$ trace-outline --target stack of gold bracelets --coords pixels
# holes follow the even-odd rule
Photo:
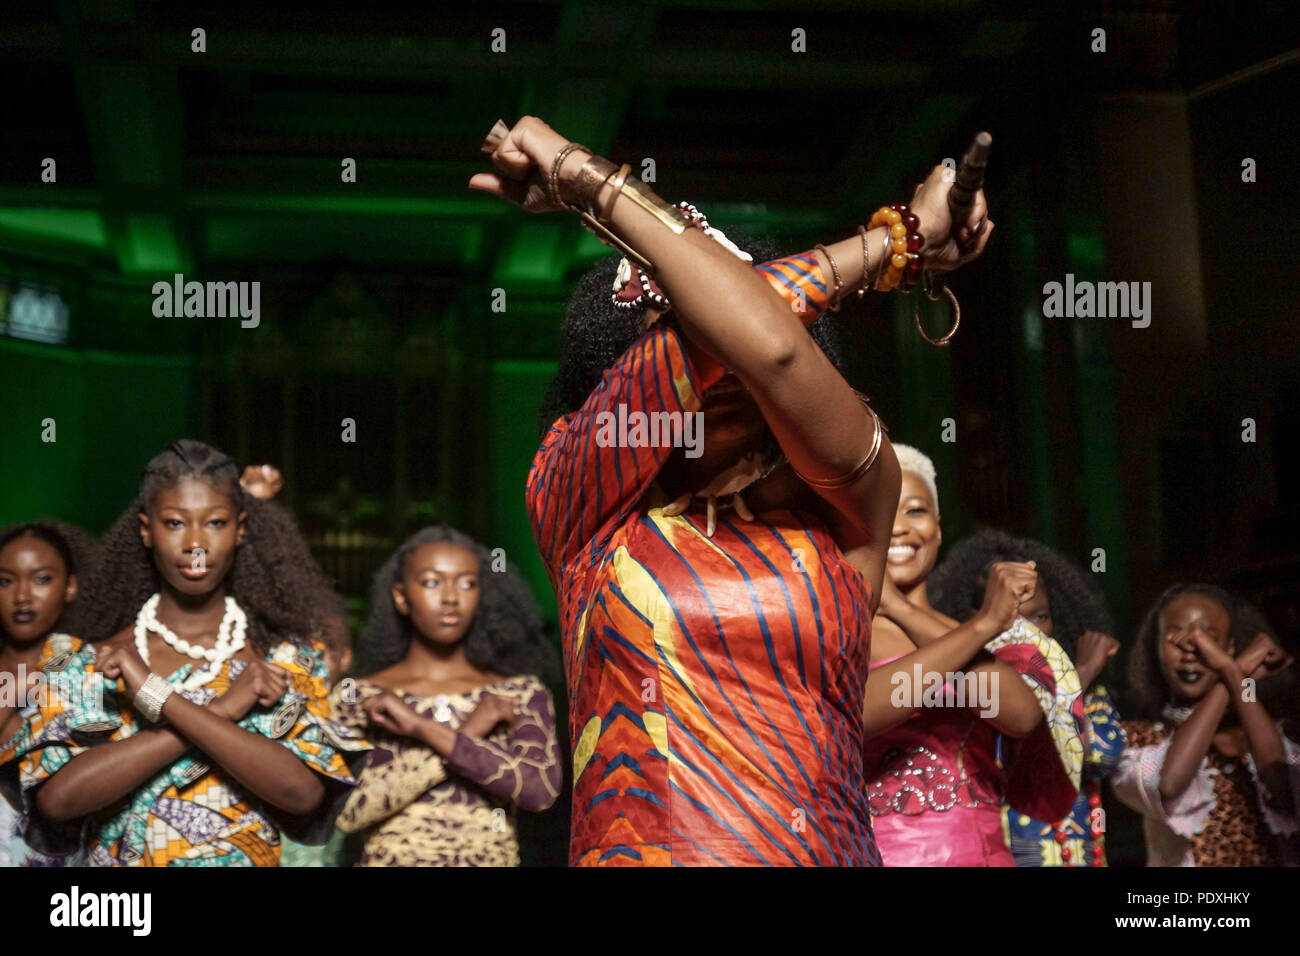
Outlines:
[[[649,260],[630,246],[608,228],[613,206],[620,195],[626,196],[677,234],[683,233],[688,225],[678,208],[664,201],[638,180],[628,178],[630,164],[617,166],[609,160],[592,154],[590,148],[571,142],[557,152],[552,162],[548,182],[550,198],[556,206],[577,211],[586,227],[604,242],[616,248],[641,268],[652,273],[653,267]],[[584,151],[590,156],[569,187],[577,202],[566,202],[560,192],[559,173],[565,159],[573,151]],[[600,192],[613,177],[611,193],[603,205],[597,208]]]
[[[869,283],[870,267],[868,229],[886,228],[881,261],[873,288],[886,293],[896,288],[905,293],[912,291],[924,275],[926,296],[937,302],[939,293],[932,290],[930,273],[922,270],[920,251],[925,242],[919,231],[919,219],[905,203],[894,203],[876,210],[867,226],[859,226],[858,230],[863,246],[863,277],[856,296],[861,300]],[[922,326],[919,309],[914,312],[916,328],[926,341],[937,346],[948,345],[960,325],[960,306],[951,290],[945,284],[942,290],[950,300],[954,311],[953,325],[947,333],[938,339],[931,338]],[[838,312],[842,303],[843,285],[838,267],[828,249],[822,243],[814,247],[825,256],[831,267],[834,285],[828,304],[831,311]]]
[[[576,142],[569,142],[553,157],[546,183],[547,200],[553,208],[567,208],[578,212],[585,227],[606,244],[620,251],[630,261],[653,276],[653,263],[608,228],[614,204],[620,196],[625,196],[680,236],[691,223],[680,208],[666,202],[638,180],[629,178],[630,164],[617,165]],[[894,203],[876,210],[867,226],[858,226],[863,245],[863,279],[856,292],[859,299],[866,293],[870,272],[868,230],[886,226],[882,260],[873,287],[879,291],[912,291],[923,276],[920,251],[925,241],[919,231],[919,220],[906,203]],[[560,170],[566,158],[574,151],[585,152],[589,157],[569,187],[575,201],[567,201],[560,192]],[[951,290],[942,286],[954,308],[954,322],[948,333],[936,340],[924,332],[918,311],[915,316],[917,331],[932,345],[946,345],[956,333],[960,322],[960,308]],[[837,264],[823,244],[815,246],[825,256],[833,272],[834,286],[828,306],[833,311],[839,311],[843,286]],[[493,153],[509,130],[500,119],[483,143],[483,151]],[[612,179],[612,190],[603,204],[599,200],[602,189]],[[928,271],[926,274],[926,295],[937,301],[939,294],[931,291]],[[536,197],[539,207],[547,201]]]

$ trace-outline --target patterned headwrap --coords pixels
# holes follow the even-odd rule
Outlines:
[[[613,288],[612,298],[615,305],[622,308],[650,306],[663,310],[669,309],[671,304],[658,285],[650,275],[624,257],[620,261]],[[690,226],[701,229],[705,235],[715,240],[745,262],[752,263],[753,257],[740,249],[726,237],[721,230],[711,227],[702,213],[692,203],[681,201],[678,206]]]

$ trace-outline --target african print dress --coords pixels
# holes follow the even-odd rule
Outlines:
[[[85,866],[279,866],[281,828],[308,845],[325,842],[370,745],[330,718],[327,698],[329,675],[322,646],[314,641],[310,650],[285,641],[270,650],[266,659],[290,672],[284,696],[272,707],[255,706],[238,724],[243,729],[277,741],[326,780],[326,800],[309,819],[293,818],[259,800],[218,767],[209,766],[201,752],[192,749],[121,800],[84,819]],[[35,799],[35,789],[77,755],[94,746],[131,737],[148,726],[132,706],[120,681],[108,681],[95,670],[96,648],[87,645],[70,658],[64,692],[32,720],[30,738],[20,756],[20,778],[28,808]],[[242,660],[226,661],[210,682],[196,690],[175,691],[203,707],[227,690],[247,664]],[[27,831],[28,841],[57,853],[68,851],[66,836],[34,814]],[[187,664],[165,679],[178,686],[192,673],[194,665]]]
[[[1266,789],[1256,774],[1252,755],[1230,759],[1211,746],[1187,788],[1175,798],[1165,799],[1159,793],[1160,776],[1177,724],[1165,721],[1132,720],[1123,722],[1128,742],[1111,781],[1116,796],[1143,816],[1148,866],[1259,866],[1296,865],[1291,843],[1300,828],[1295,812],[1286,814],[1273,807]],[[1276,724],[1283,744],[1292,811],[1300,807],[1300,749],[1295,740],[1295,729],[1282,720]]]
[[[784,510],[761,513],[749,522],[724,512],[711,539],[700,508],[670,518],[654,479],[675,448],[635,431],[638,422],[679,423],[701,409],[701,394],[723,375],[717,364],[690,350],[676,328],[660,322],[629,348],[579,410],[553,423],[529,471],[526,498],[534,535],[557,595],[563,639],[574,763],[570,860],[577,865],[877,865],[863,783],[861,752],[863,685],[875,596],[815,515]],[[806,253],[755,267],[807,322],[826,306],[826,286],[814,256]],[[619,416],[630,422],[626,440],[607,441]]]
[[[33,705],[22,712],[23,722],[7,741],[0,742],[0,867],[19,866],[55,866],[78,865],[81,858],[76,854],[65,857],[42,854],[29,846],[23,838],[25,815],[19,779],[18,754],[27,750],[30,737],[30,718],[37,714],[40,705],[49,699],[48,694],[57,693],[61,676],[72,657],[82,647],[82,640],[69,635],[56,633],[47,638],[37,666],[42,672],[42,682]]]
[[[1003,829],[1003,803],[1032,816],[1055,820],[1068,813],[1079,792],[1083,759],[1083,709],[1077,672],[1059,644],[1019,616],[1010,629],[984,645],[993,655],[1016,670],[1035,695],[1045,719],[1028,736],[1016,741],[1016,756],[1005,769],[997,758],[998,731],[976,708],[958,705],[950,685],[936,706],[923,706],[905,721],[865,740],[864,756],[874,828],[885,866],[1015,866]],[[898,659],[873,662],[872,670]]]
[[[539,813],[554,804],[564,783],[550,692],[535,677],[519,675],[460,694],[419,697],[406,693],[397,694],[418,713],[457,728],[474,712],[485,691],[511,697],[519,702],[519,714],[513,728],[503,727],[483,739],[460,734],[452,752],[446,759],[420,741],[369,730],[376,743],[359,783],[339,817],[337,827],[348,832],[367,831],[360,866],[519,866],[516,807]],[[362,679],[336,688],[330,702],[341,721],[365,731],[369,722],[360,704],[382,690]]]
[[[1067,816],[1051,823],[1036,819],[1009,806],[1005,808],[1009,844],[1017,866],[1030,867],[1053,866],[1106,866],[1104,812],[1102,805],[1101,784],[1117,767],[1126,742],[1118,713],[1106,688],[1097,684],[1083,696],[1086,726],[1083,788]]]

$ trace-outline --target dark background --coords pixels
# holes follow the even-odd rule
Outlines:
[[[573,278],[606,251],[570,217],[529,217],[466,188],[491,122],[533,113],[600,154],[635,164],[652,157],[660,194],[697,202],[717,226],[771,235],[793,252],[850,234],[882,203],[907,198],[930,165],[959,155],[978,128],[996,137],[987,187],[998,231],[984,259],[954,279],[964,325],[948,350],[923,343],[902,295],[876,296],[843,316],[854,384],[870,395],[895,439],[920,446],[937,462],[946,541],[987,523],[1040,538],[1088,566],[1105,550],[1104,588],[1126,644],[1151,598],[1177,578],[1212,579],[1255,600],[1286,635],[1300,631],[1300,478],[1282,465],[1300,427],[1300,276],[1295,267],[1300,31],[1289,3],[1131,2],[1041,6],[956,0],[897,2],[478,2],[449,9],[416,3],[88,2],[6,3],[0,23],[0,73],[6,115],[0,155],[0,305],[24,288],[56,293],[69,310],[67,342],[35,345],[0,328],[0,522],[52,513],[100,532],[134,495],[141,465],[173,438],[188,434],[286,473],[283,496],[360,616],[370,574],[403,536],[432,521],[456,524],[520,564],[553,619],[555,609],[522,511],[522,483],[537,440],[536,408],[555,361],[558,322]],[[261,282],[261,326],[242,330],[237,319],[154,318],[152,284],[180,272],[188,280]],[[1153,320],[1044,318],[1042,285],[1076,279],[1151,282]],[[563,862],[567,807],[556,807],[525,832],[525,860]],[[1112,807],[1111,862],[1141,863],[1142,836]],[[357,160],[357,183],[340,182],[342,158]],[[43,158],[57,160],[57,183],[40,182]],[[357,422],[357,442],[340,441],[342,418]],[[207,53],[191,52],[193,28],[206,30]],[[807,53],[791,52],[793,29],[806,30]],[[40,441],[45,418],[57,422],[57,443]],[[506,30],[506,53],[489,49],[496,27]],[[1242,159],[1256,160],[1256,182],[1242,182]],[[506,290],[506,312],[490,310],[493,289]],[[1092,52],[1094,28],[1106,30],[1106,52]],[[1255,421],[1256,441],[1241,440],[1245,418]],[[951,417],[957,441],[940,440]]]

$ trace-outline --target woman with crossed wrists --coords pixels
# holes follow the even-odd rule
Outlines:
[[[538,676],[551,671],[551,653],[535,601],[524,580],[480,544],[451,528],[429,527],[407,540],[375,575],[371,615],[359,643],[381,671],[337,686],[330,701],[339,718],[376,741],[366,769],[337,822],[341,830],[366,836],[360,866],[517,866],[516,809],[543,812],[558,798],[563,778],[551,696]]]
[[[1041,818],[1060,819],[1073,805],[1081,782],[1084,720],[1078,677],[1062,647],[1023,617],[1041,587],[1033,561],[1000,560],[986,568],[979,609],[959,623],[931,607],[928,591],[941,537],[935,469],[930,459],[914,447],[898,445],[898,455],[904,475],[893,524],[886,583],[872,652],[864,718],[866,733],[864,755],[871,811],[886,866],[1012,866],[1016,863],[1003,835],[1002,801]],[[1016,740],[1017,759],[998,762],[999,734]]]
[[[1117,796],[1143,816],[1148,866],[1258,866],[1295,865],[1295,838],[1300,825],[1300,750],[1295,727],[1285,720],[1264,688],[1295,664],[1290,654],[1275,640],[1261,614],[1215,585],[1178,583],[1167,588],[1146,611],[1129,664],[1129,691],[1137,718],[1123,721],[1127,744],[1110,782]]]
[[[607,320],[587,318],[612,299],[607,280],[583,279],[569,311],[550,417],[525,490],[534,535],[559,601],[575,770],[570,860],[577,865],[878,865],[862,779],[860,719],[866,654],[898,489],[898,466],[881,427],[806,329],[830,305],[879,275],[885,231],[755,267],[690,204],[670,207],[620,167],[592,155],[532,116],[486,142],[496,172],[475,175],[469,185],[537,212],[585,208],[588,227],[625,254]],[[979,255],[990,232],[964,251],[952,239],[941,167],[912,197],[925,264],[941,272]],[[657,439],[614,421],[678,422],[678,440]],[[702,441],[687,449],[685,428],[702,421]],[[984,215],[979,195],[969,227]]]
[[[22,783],[36,804],[28,837],[53,831],[52,823],[85,819],[87,866],[192,865],[221,866],[278,865],[281,828],[314,843],[324,838],[368,745],[328,719],[326,671],[320,648],[295,635],[312,632],[327,585],[291,519],[281,509],[243,494],[233,460],[201,442],[175,441],[145,467],[138,499],[109,531],[81,593],[89,643],[69,661],[65,692],[35,719],[20,766]]]

